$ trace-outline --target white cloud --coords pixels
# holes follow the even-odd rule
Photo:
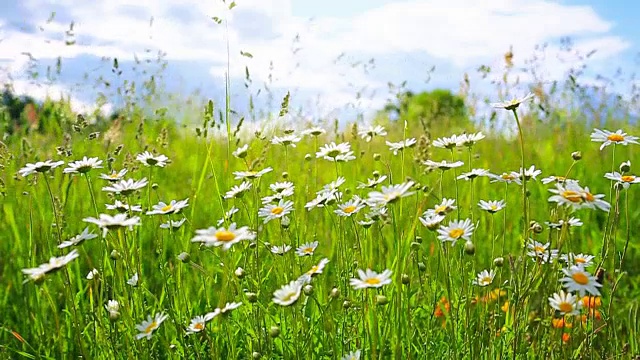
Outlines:
[[[420,70],[404,61],[390,63],[403,78],[387,79],[379,77],[389,69],[377,69],[365,75],[361,67],[352,67],[349,61],[334,62],[341,52],[357,56],[383,58],[401,54],[412,57],[412,63],[447,63],[450,69],[451,86],[456,86],[463,73],[485,63],[500,66],[503,52],[513,45],[517,67],[521,65],[537,44],[552,43],[564,35],[576,38],[576,47],[587,52],[595,47],[599,50],[589,61],[597,64],[610,62],[613,57],[630,46],[627,41],[610,33],[613,24],[599,16],[590,6],[572,6],[544,0],[510,0],[488,1],[466,0],[425,0],[397,1],[350,17],[318,17],[312,21],[292,15],[292,0],[237,0],[238,6],[229,13],[221,1],[121,0],[106,0],[87,2],[68,0],[30,0],[23,3],[29,13],[37,14],[35,19],[43,23],[49,14],[41,10],[54,3],[65,8],[67,18],[74,19],[78,43],[67,47],[60,36],[69,25],[57,21],[44,25],[45,31],[35,35],[6,30],[7,39],[0,43],[0,53],[15,59],[10,71],[24,69],[25,61],[22,52],[29,52],[37,58],[57,57],[72,58],[81,54],[132,59],[134,53],[145,55],[145,49],[153,50],[145,56],[151,57],[158,50],[166,51],[168,61],[199,61],[211,64],[209,72],[214,82],[224,79],[227,58],[226,47],[229,41],[231,76],[238,78],[244,77],[244,67],[248,64],[254,83],[259,84],[273,80],[272,87],[295,90],[316,96],[297,100],[308,103],[319,99],[324,112],[356,101],[356,89],[367,88],[378,93],[377,97],[363,102],[362,107],[380,106],[385,98],[386,81],[396,82],[414,78]],[[549,76],[558,78],[567,71],[567,66],[577,66],[584,60],[557,58],[561,51],[556,44],[547,49],[549,55],[542,65]],[[228,32],[211,20],[212,16],[226,17],[229,22]],[[241,50],[252,52],[254,59],[248,59],[239,55]],[[292,42],[295,35],[300,35],[300,43]]]
[[[98,108],[97,108],[96,104],[81,100],[78,96],[62,86],[53,84],[36,84],[32,82],[23,80],[14,80],[11,85],[14,91],[18,95],[28,95],[37,100],[42,101],[49,99],[57,100],[60,99],[69,101],[71,108],[74,112],[86,114],[91,114],[98,110],[101,115],[106,116],[110,115],[113,110],[113,105],[109,103],[104,104]]]

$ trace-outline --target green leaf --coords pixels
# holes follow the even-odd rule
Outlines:
[[[229,6],[229,10],[230,10],[237,6],[236,2],[234,0]]]
[[[253,58],[253,55],[252,54],[248,52],[240,51],[240,54],[245,57],[249,58]]]

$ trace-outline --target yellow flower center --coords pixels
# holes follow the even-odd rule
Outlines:
[[[197,323],[194,325],[194,329],[198,330],[202,330],[204,327],[204,323]]]
[[[113,171],[115,172],[111,172],[113,173],[108,176],[113,179],[114,179],[119,177],[117,172]]]
[[[577,203],[579,203],[583,200],[582,199],[579,193],[575,191],[567,190],[562,193],[562,197],[572,202]]]
[[[380,280],[378,278],[374,277],[373,278],[369,278],[363,281],[367,284],[370,285],[375,285],[380,284]]]
[[[318,270],[318,266],[316,265],[315,265],[306,273],[309,275],[315,274]]]
[[[306,254],[308,254],[313,253],[314,249],[310,247],[308,247],[302,250],[302,252]]]
[[[157,325],[156,321],[153,321],[145,328],[144,333],[148,334],[152,332],[157,326]]]
[[[578,284],[582,285],[586,285],[589,283],[589,279],[587,275],[585,273],[581,272],[576,272],[578,273],[575,273],[571,276],[574,281]]]
[[[281,214],[284,210],[284,209],[285,208],[277,206],[279,207],[274,207],[271,211],[272,214],[277,215]]]
[[[583,192],[583,196],[588,202],[592,202],[596,199],[595,198],[591,193],[587,192],[585,192],[584,194]]]
[[[504,180],[511,180],[515,179],[515,177],[509,174],[504,174],[500,177]]]
[[[288,301],[292,299],[296,294],[295,292],[291,292],[287,294],[282,298],[282,301]]]
[[[221,230],[223,231],[217,231],[215,234],[216,240],[226,242],[234,240],[236,236],[233,232],[225,230]]]
[[[497,211],[498,209],[499,208],[495,205],[491,205],[490,208],[492,211]]]
[[[566,179],[565,177],[557,176],[555,178],[556,181],[561,182],[565,181]]]
[[[448,207],[443,205],[444,206],[440,206],[436,207],[435,212],[436,213],[439,215],[443,215],[446,214]]]
[[[624,175],[626,176],[622,176],[621,179],[624,182],[630,182],[634,181],[636,177],[631,175]]]
[[[170,205],[167,205],[161,208],[162,213],[163,212],[166,212],[172,209],[172,205],[168,204]]]
[[[558,307],[559,307],[560,311],[565,313],[572,312],[573,310],[573,305],[569,303],[565,302],[561,302],[563,303],[560,303]]]
[[[538,253],[543,253],[547,250],[544,247],[540,246],[534,246],[533,250]]]
[[[449,235],[452,238],[457,239],[461,237],[464,233],[464,230],[459,228],[454,229],[450,230]]]
[[[345,207],[343,211],[343,212],[348,213],[346,214],[352,213],[356,210],[356,206],[352,205]]]
[[[578,264],[583,264],[587,262],[586,259],[582,258],[577,258],[577,256],[574,260],[575,263]]]
[[[488,276],[481,278],[481,284],[490,284],[492,282],[492,278]]]
[[[609,141],[616,142],[620,142],[624,141],[624,136],[623,136],[619,134],[612,134],[607,137],[607,138]]]

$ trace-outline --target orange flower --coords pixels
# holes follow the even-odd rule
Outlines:
[[[583,323],[585,323],[590,319],[601,320],[602,318],[601,312],[599,310],[595,309],[589,309],[589,314],[587,315],[588,314],[581,315],[581,319]]]
[[[562,341],[565,343],[569,342],[570,338],[570,334],[566,333],[563,333],[562,337]]]
[[[572,328],[572,324],[566,322],[565,318],[555,318],[553,319],[552,320],[552,326],[557,329],[564,329],[564,328],[568,329]]]
[[[505,302],[501,308],[502,311],[506,313],[507,312],[509,311],[509,301],[505,301]]]
[[[583,296],[582,301],[583,307],[591,309],[596,309],[600,307],[601,307],[602,303],[601,301],[601,297],[595,296]]]
[[[439,301],[434,311],[434,316],[438,318],[443,316],[450,311],[450,304],[448,300],[443,295]]]

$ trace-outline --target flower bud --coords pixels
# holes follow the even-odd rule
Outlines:
[[[258,299],[258,297],[256,293],[252,292],[247,292],[246,294],[247,300],[251,303],[255,303]]]
[[[351,302],[349,300],[345,300],[342,305],[345,310],[350,308],[351,306]]]
[[[258,359],[262,358],[261,357],[261,353],[257,352],[253,352],[252,354],[252,358],[257,360]]]
[[[281,175],[283,179],[287,179],[289,177],[289,173],[287,172],[283,172],[282,175]]]
[[[235,270],[234,274],[240,279],[244,278],[245,274],[245,272],[243,268],[239,267]]]
[[[465,253],[469,255],[474,255],[475,253],[475,246],[472,241],[468,241],[470,240],[466,241],[464,248]]]
[[[381,155],[379,153],[375,153],[373,156],[374,161],[379,161],[381,159]]]
[[[375,170],[377,171],[373,171],[373,175],[372,173],[374,179],[378,179],[380,176],[381,175],[379,171]]]
[[[531,227],[531,229],[534,233],[539,234],[543,231],[543,228],[539,223],[535,222]]]
[[[306,161],[310,161],[312,160],[312,156],[310,154],[306,154],[304,158]]]
[[[110,258],[113,260],[119,260],[120,258],[120,253],[116,250],[114,249],[110,254]]]
[[[574,161],[578,161],[582,159],[582,153],[580,151],[576,151],[572,153],[571,152],[571,156]]]
[[[184,263],[188,263],[190,259],[190,254],[186,252],[181,252],[177,257],[180,261]]]
[[[312,285],[308,284],[303,287],[303,292],[308,296],[312,295],[314,290]]]
[[[504,264],[504,258],[502,257],[498,257],[493,260],[494,267],[502,267]]]
[[[622,163],[619,168],[621,173],[625,173],[630,171],[631,164],[630,161],[626,161]]]
[[[338,288],[334,287],[331,291],[330,293],[330,297],[332,298],[336,298],[340,297],[340,290]]]
[[[274,325],[275,326],[271,326],[269,332],[269,336],[273,338],[277,338],[280,334],[281,331],[279,327]]]
[[[156,190],[159,186],[157,183],[153,183],[151,187],[152,187],[152,189]]]
[[[420,271],[424,271],[426,270],[426,266],[423,262],[419,262],[418,264],[418,268]]]
[[[402,274],[402,276],[401,278],[402,284],[407,285],[410,283],[410,278],[408,274]]]
[[[378,294],[375,298],[376,304],[382,306],[388,304],[389,301],[387,297],[383,295]]]

